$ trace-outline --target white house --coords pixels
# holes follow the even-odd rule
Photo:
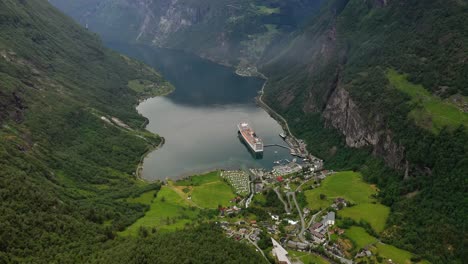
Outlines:
[[[325,218],[324,221],[324,225],[329,226],[334,225],[335,223],[335,212],[329,212]]]

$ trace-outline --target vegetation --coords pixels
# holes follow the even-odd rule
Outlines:
[[[309,208],[313,210],[329,207],[335,199],[340,197],[351,203],[354,206],[345,208],[337,213],[343,217],[348,217],[358,222],[363,220],[369,223],[375,231],[379,232],[383,231],[390,211],[389,208],[379,203],[376,198],[378,192],[374,187],[364,182],[360,173],[348,171],[346,172],[340,172],[330,176],[321,182],[321,186],[312,190],[305,191]]]
[[[192,206],[182,197],[177,194],[174,190],[164,185],[159,192],[146,192],[137,198],[129,199],[128,202],[135,203],[145,204],[149,206],[149,210],[145,214],[145,215],[119,234],[126,236],[127,235],[138,235],[141,228],[145,228],[149,230],[154,228],[159,232],[163,232],[181,230],[196,221],[199,215],[199,209]]]
[[[328,264],[329,262],[323,258],[315,254],[306,252],[292,251],[292,250],[287,252],[290,258],[299,260],[300,261],[305,264]]]
[[[409,113],[410,117],[414,119],[417,124],[434,132],[437,133],[446,126],[455,129],[461,125],[468,127],[468,113],[464,112],[455,105],[447,100],[443,100],[433,95],[421,85],[416,85],[409,82],[406,76],[398,73],[394,70],[389,70],[387,74],[390,84],[411,97],[411,103],[415,104],[413,110]],[[462,97],[462,104],[466,104],[467,100]]]
[[[254,249],[236,241],[226,238],[218,226],[210,225],[203,225],[196,229],[189,229],[173,233],[157,234],[153,234],[149,233],[146,237],[140,237],[137,239],[119,239],[112,244],[104,251],[98,253],[94,260],[97,263],[167,263],[234,263],[264,263],[265,261],[261,255],[257,253]]]
[[[131,244],[155,258],[161,263],[169,263],[174,256],[181,259],[191,257],[199,263],[207,259],[220,259],[219,251],[207,250],[212,242],[212,249],[219,247],[230,252],[229,258],[222,254],[224,262],[248,263],[247,258],[258,264],[257,256],[245,245],[226,240],[218,229],[212,228],[208,231],[187,231],[176,241],[173,236],[154,235],[154,243],[145,244],[133,236],[119,238],[117,233],[126,229],[153,206],[161,206],[162,198],[152,198],[160,188],[160,183],[144,183],[133,176],[141,156],[161,141],[159,137],[141,129],[146,120],[134,110],[139,98],[150,96],[149,91],[141,93],[128,87],[130,80],[143,80],[156,89],[169,86],[161,76],[145,65],[104,48],[99,39],[60,13],[45,0],[5,0],[0,2],[0,196],[0,263],[115,263],[123,260],[119,252],[109,249],[120,248],[129,249]],[[146,255],[139,251],[137,256],[129,254],[136,263]],[[186,246],[183,254],[170,243],[175,241],[181,246]],[[152,235],[152,231],[142,231],[140,235]],[[166,214],[175,213],[166,207]],[[153,250],[162,250],[157,255]],[[191,217],[191,210],[185,213]]]
[[[230,201],[236,197],[231,186],[229,186],[227,182],[222,179],[220,175],[220,171],[216,171],[201,175],[192,176],[187,179],[178,181],[174,184],[180,189],[188,188],[188,190],[183,197],[191,199],[197,207],[215,209],[221,206],[231,206]]]
[[[346,230],[345,232],[345,236],[352,240],[357,248],[357,249],[361,249],[373,244],[377,242],[377,239],[368,234],[364,228],[355,226],[352,226],[352,227]]]
[[[157,96],[164,95],[173,91],[174,87],[169,84],[165,83],[161,84],[157,84],[148,80],[142,79],[135,79],[137,80],[132,80],[128,82],[128,87],[138,93],[142,97],[144,98]]]
[[[465,123],[465,114],[455,109],[453,98],[465,98],[468,93],[466,67],[459,58],[468,52],[467,25],[464,21],[467,6],[459,1],[376,1],[338,0],[326,2],[319,14],[290,42],[277,49],[283,51],[264,66],[263,70],[269,77],[269,84],[266,90],[266,101],[288,119],[290,127],[295,135],[306,140],[311,152],[324,159],[328,168],[360,170],[365,180],[376,184],[380,189],[378,200],[391,208],[386,229],[381,233],[385,242],[418,254],[436,263],[458,263],[467,258],[461,242],[468,239],[462,231],[465,225],[456,219],[466,218],[468,206],[464,202],[464,176],[468,169],[467,158],[468,135],[465,127],[458,125]],[[392,154],[383,152],[384,140],[360,149],[348,148],[344,139],[332,127],[330,120],[323,119],[320,114],[326,107],[331,94],[338,89],[348,92],[366,125],[361,132],[379,133],[391,131],[392,141],[404,148],[404,157],[396,164],[388,161]],[[405,176],[406,161],[409,174]],[[416,93],[423,100],[415,100]]]

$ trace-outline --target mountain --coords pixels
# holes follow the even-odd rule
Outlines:
[[[0,219],[0,263],[114,263],[119,260],[119,252],[108,252],[109,247],[124,245],[135,246],[143,242],[135,238],[117,238],[116,233],[122,230],[144,214],[148,206],[136,203],[130,203],[125,200],[150,190],[159,190],[160,183],[144,183],[135,177],[134,173],[142,155],[160,144],[161,138],[141,128],[146,120],[136,112],[135,107],[139,99],[170,92],[173,88],[154,70],[139,62],[106,49],[96,35],[86,30],[61,13],[46,0],[2,0],[0,4]],[[233,263],[259,263],[260,256],[251,248],[227,239],[215,228],[187,230],[176,245],[167,242],[175,238],[151,233],[148,238],[160,243],[159,251],[173,251],[187,243],[194,245],[196,236],[202,242],[178,255],[183,258],[203,253],[199,263],[208,258],[218,258],[221,254],[207,250],[212,246],[228,248],[230,256],[226,261]],[[172,256],[159,254],[158,263],[170,263]],[[217,240],[204,239],[209,236]],[[153,250],[148,245],[147,252]]]
[[[57,6],[111,41],[117,36],[108,35],[122,24],[126,25],[124,37],[118,40],[137,41],[187,51],[220,63],[238,66],[254,65],[268,77],[264,100],[287,119],[294,134],[306,140],[311,152],[325,159],[328,168],[360,170],[369,182],[375,183],[380,189],[380,200],[393,209],[381,239],[416,253],[436,263],[459,263],[468,257],[464,248],[468,240],[465,230],[467,210],[465,195],[466,177],[468,169],[467,149],[468,103],[467,24],[468,4],[467,0],[404,0],[325,0],[318,11],[318,1],[211,1],[206,0],[178,1],[86,1],[52,0]]]
[[[265,100],[288,119],[294,133],[307,140],[312,152],[325,159],[331,168],[339,169],[348,168],[361,170],[370,181],[378,184],[382,201],[393,208],[382,239],[388,242],[420,254],[437,263],[449,263],[466,258],[463,246],[467,239],[463,223],[456,220],[466,217],[467,205],[463,201],[467,169],[468,118],[467,103],[468,87],[467,62],[468,25],[465,18],[468,10],[467,1],[367,1],[339,0],[327,2],[317,16],[285,46],[280,55],[271,57],[261,70],[270,77]]]
[[[97,32],[107,41],[140,42],[168,48],[184,50],[224,64],[245,66],[254,63],[260,59],[265,49],[277,40],[298,28],[308,17],[311,13],[318,9],[321,0],[292,0],[288,1],[270,0],[205,0],[201,1],[185,0],[140,0],[136,1],[124,0],[91,0],[83,1],[61,0],[51,0],[52,3],[84,25],[88,25],[91,30]]]

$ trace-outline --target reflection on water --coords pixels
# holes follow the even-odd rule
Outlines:
[[[275,161],[291,157],[288,150],[274,147],[266,148],[264,154],[259,156],[254,155],[250,149],[237,135],[237,124],[244,121],[249,122],[266,144],[282,143],[282,139],[278,136],[282,131],[281,127],[262,109],[256,106],[253,100],[264,81],[254,78],[246,78],[235,75],[230,68],[224,67],[181,52],[170,51],[133,45],[129,46],[110,43],[111,47],[123,53],[141,60],[158,69],[176,88],[175,92],[165,97],[152,98],[144,101],[137,108],[139,112],[149,119],[148,129],[165,137],[166,141],[162,148],[151,153],[144,161],[143,177],[150,180],[157,179],[175,178],[218,168],[231,169],[246,167],[258,167],[271,168]]]

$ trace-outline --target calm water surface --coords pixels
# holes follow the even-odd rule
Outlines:
[[[143,61],[160,71],[176,88],[175,92],[167,96],[148,99],[140,104],[137,109],[143,115],[150,120],[147,129],[162,136],[167,140],[164,146],[148,155],[144,162],[143,177],[149,180],[176,178],[219,168],[231,169],[249,167],[261,167],[269,169],[276,164],[272,162],[283,159],[292,159],[288,150],[277,147],[267,147],[262,158],[252,156],[248,149],[239,139],[237,133],[237,124],[242,121],[247,121],[252,125],[258,136],[262,138],[265,144],[283,143],[282,139],[278,136],[282,131],[281,127],[262,109],[256,106],[254,99],[263,84],[263,79],[240,77],[233,73],[231,68],[224,67],[185,53],[142,46],[111,43],[108,45],[116,50]]]

